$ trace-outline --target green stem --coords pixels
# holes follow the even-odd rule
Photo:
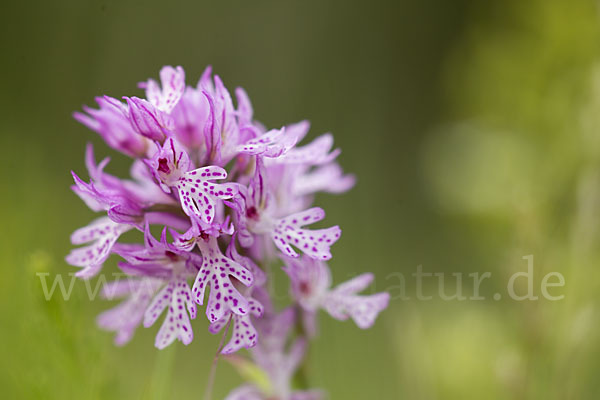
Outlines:
[[[204,396],[204,400],[211,400],[213,387],[215,380],[217,367],[219,358],[220,358],[221,352],[224,346],[224,343],[228,333],[232,318],[230,314],[229,319],[225,327],[225,329],[220,341],[219,345],[212,363],[210,372],[205,392]]]
[[[309,388],[308,367],[309,351],[310,347],[307,347],[306,355],[303,360],[301,364],[294,375],[293,380],[294,385],[299,389],[305,390]],[[295,326],[295,330],[298,337],[302,337],[306,339],[308,336],[305,331],[304,326],[302,322],[302,309],[296,303],[295,308],[297,317]]]

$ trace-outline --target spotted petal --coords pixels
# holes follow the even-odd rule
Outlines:
[[[271,234],[273,240],[278,248],[285,254],[292,257],[299,257],[292,247],[292,245],[311,257],[317,259],[327,260],[331,258],[330,248],[339,238],[341,234],[341,229],[337,226],[324,229],[314,230],[301,229],[302,226],[322,220],[325,215],[324,211],[320,208],[315,207],[289,216],[281,219],[277,223]]]
[[[341,320],[345,320],[350,316],[360,329],[366,329],[372,326],[378,314],[387,307],[389,300],[389,294],[384,292],[366,296],[356,295],[355,293],[364,289],[372,280],[372,274],[366,273],[358,276],[347,282],[340,285],[329,293],[323,302],[323,306],[328,313],[334,318]]]
[[[156,337],[155,346],[160,349],[164,348],[177,339],[186,345],[192,342],[193,336],[190,320],[196,318],[196,307],[191,298],[191,292],[185,278],[173,278],[154,299],[144,315],[144,326],[148,327],[153,324],[164,309],[168,307],[167,315]],[[187,311],[183,309],[186,307]]]
[[[162,90],[154,79],[150,79],[146,82],[142,82],[139,86],[146,89],[146,96],[149,102],[153,104],[158,109],[167,113],[170,113],[182,97],[185,89],[185,73],[181,65],[174,68],[171,66],[165,66],[161,69],[160,74]]]
[[[98,325],[103,329],[111,331],[116,331],[115,342],[118,345],[123,345],[131,339],[135,330],[142,320],[146,309],[153,295],[163,282],[159,280],[148,278],[135,281],[117,281],[111,282],[103,287],[103,293],[111,296],[118,295],[128,295],[128,298],[115,307],[100,314],[97,319]]]
[[[86,279],[92,277],[101,269],[102,265],[111,252],[113,246],[116,242],[121,234],[131,229],[133,226],[115,223],[107,217],[103,217],[94,221],[88,226],[78,229],[72,234],[71,238],[72,244],[82,244],[92,242],[90,245],[74,249],[67,255],[66,260],[69,264],[84,268],[75,274],[77,276]]]
[[[330,152],[333,145],[333,136],[330,134],[325,134],[318,137],[310,143],[304,146],[295,148],[288,151],[285,155],[273,160],[275,162],[287,163],[291,164],[306,163],[314,165],[328,163],[335,159],[339,155],[340,151],[338,148]]]
[[[275,129],[267,132],[262,135],[250,140],[245,143],[238,146],[236,151],[243,153],[253,155],[260,155],[264,157],[275,158],[282,156],[295,145],[298,139],[298,136],[294,134],[294,131],[287,132],[285,128],[277,130]]]
[[[250,308],[247,300],[234,286],[230,278],[230,276],[236,279],[246,286],[250,286],[253,282],[252,274],[245,268],[239,264],[223,255],[218,247],[217,241],[215,237],[210,237],[208,242],[202,241],[198,241],[198,245],[201,251],[203,259],[202,266],[197,276],[192,290],[195,300],[198,304],[202,305],[204,301],[204,293],[206,288],[210,283],[211,289],[206,310],[206,315],[211,323],[219,320],[229,311],[239,315],[243,315],[247,314]]]
[[[254,299],[249,299],[248,303],[249,307],[250,313],[242,316],[235,314],[224,315],[220,320],[214,323],[209,327],[209,331],[214,334],[220,331],[226,324],[230,317],[233,319],[233,327],[230,341],[225,345],[222,351],[222,354],[230,354],[236,352],[242,348],[251,348],[255,346],[258,338],[258,334],[251,321],[250,314],[259,317],[263,315],[263,308],[261,304]]]
[[[196,217],[209,224],[213,221],[218,200],[223,200],[232,198],[237,192],[237,187],[235,183],[217,184],[211,181],[215,179],[225,179],[227,175],[224,169],[216,166],[210,166],[201,168],[185,173],[183,177],[177,181],[176,185],[184,212],[191,217]]]
[[[293,186],[294,194],[301,196],[315,193],[321,191],[332,193],[342,193],[348,190],[354,186],[356,180],[353,175],[344,175],[340,166],[335,162],[321,166],[310,172],[301,174],[294,179]]]

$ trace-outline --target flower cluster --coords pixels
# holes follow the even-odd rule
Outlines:
[[[221,353],[230,354],[244,348],[250,349],[255,364],[269,376],[269,385],[261,387],[249,384],[233,391],[228,399],[316,399],[322,397],[319,391],[292,391],[291,379],[302,360],[307,341],[314,335],[316,311],[321,308],[337,320],[352,318],[360,328],[369,328],[388,302],[388,294],[358,295],[373,279],[371,274],[361,275],[332,289],[329,269],[326,263],[331,257],[331,247],[340,237],[340,227],[315,228],[311,227],[325,218],[325,211],[311,205],[316,192],[343,193],[354,185],[354,177],[344,174],[335,160],[339,152],[328,133],[302,146],[297,145],[309,131],[309,123],[305,121],[270,130],[254,120],[252,107],[244,89],[235,89],[236,106],[220,78],[207,68],[195,87],[186,86],[183,68],[166,66],[160,72],[160,84],[151,79],[138,85],[145,90],[145,98],[123,97],[123,101],[107,96],[96,98],[98,109],[84,107],[85,113],[75,113],[75,119],[99,134],[109,146],[133,159],[130,179],[121,179],[105,172],[109,159],[96,162],[92,146],[87,147],[86,158],[89,182],[74,173],[73,190],[91,209],[104,215],[74,232],[71,239],[77,247],[65,258],[70,264],[80,268],[76,275],[84,279],[96,276],[109,256],[114,253],[124,259],[117,265],[129,278],[106,283],[102,293],[108,297],[124,297],[123,303],[99,316],[98,323],[102,328],[116,332],[116,344],[123,344],[130,340],[137,326],[151,327],[166,312],[154,343],[160,350],[178,339],[187,346],[194,338],[191,322],[196,316],[198,306],[203,306],[213,334],[223,330],[232,332]],[[270,278],[264,268],[279,257],[290,280],[292,306],[278,313],[271,303],[266,284]],[[119,237],[129,230],[143,232],[143,243],[120,243]],[[293,325],[302,326],[301,335],[294,333]]]

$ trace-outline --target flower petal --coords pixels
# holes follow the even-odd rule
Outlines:
[[[117,306],[100,314],[97,318],[98,325],[103,329],[117,332],[115,339],[116,345],[123,345],[130,340],[135,330],[142,320],[146,309],[154,293],[162,283],[160,280],[146,278],[136,281],[117,281],[111,282],[103,286],[103,294],[118,289],[123,292],[124,285],[129,286],[129,298],[124,301]]]
[[[336,163],[331,163],[322,166],[310,172],[297,176],[294,180],[293,187],[294,195],[301,196],[312,194],[321,191],[332,193],[342,193],[350,189],[354,186],[356,180],[353,175],[344,175],[340,166]]]
[[[86,279],[95,275],[100,269],[111,252],[113,246],[116,242],[121,234],[131,229],[133,226],[115,223],[107,217],[103,217],[94,221],[89,225],[79,229],[74,232],[71,237],[73,244],[80,244],[94,242],[90,245],[74,249],[66,256],[66,261],[73,266],[84,267],[81,271],[77,272],[76,276]]]
[[[275,162],[294,164],[299,163],[307,163],[312,165],[323,164],[333,161],[338,156],[341,151],[338,148],[330,152],[331,148],[333,145],[333,136],[329,133],[320,136],[307,145],[289,150],[285,155],[273,160]]]
[[[218,184],[209,181],[216,179],[223,179],[227,177],[225,170],[219,167],[213,166],[200,168],[186,173],[176,184],[183,210],[189,217],[196,217],[207,223],[212,223],[216,211],[217,201],[227,199],[234,197],[238,190],[236,184],[232,183]]]
[[[198,273],[192,290],[195,301],[202,306],[204,299],[204,293],[206,286],[210,284],[211,288],[206,310],[206,314],[210,322],[214,322],[220,320],[229,310],[239,315],[244,315],[248,313],[249,309],[249,305],[247,299],[236,289],[231,281],[230,276],[232,276],[246,286],[250,286],[253,282],[253,278],[251,273],[239,264],[223,255],[219,248],[215,237],[210,237],[208,243],[204,241],[199,241],[198,245],[201,251],[203,259],[202,267]]]
[[[160,72],[162,91],[161,89],[156,81],[150,79],[146,82],[140,84],[141,87],[146,89],[146,96],[149,102],[158,109],[167,113],[170,113],[180,100],[185,90],[185,73],[181,65],[174,68],[171,66],[164,66]]]
[[[190,317],[195,319],[196,313],[195,306],[191,300],[191,293],[189,287],[185,278],[174,277],[154,299],[144,315],[144,326],[148,327],[154,323],[158,317],[164,310],[168,306],[167,314],[157,335],[155,341],[155,346],[161,350],[177,339],[186,345],[190,344],[193,338],[193,333],[190,322]],[[187,311],[183,308],[187,306]]]
[[[247,384],[239,387],[230,392],[224,400],[265,400],[265,397],[259,389],[252,385]]]
[[[365,329],[370,328],[373,324],[378,314],[387,307],[389,300],[389,294],[384,292],[368,296],[360,296],[354,295],[349,296],[339,295],[334,292],[327,297],[324,303],[324,307],[331,316],[339,320],[344,320],[351,317],[360,329]]]
[[[337,225],[326,229],[312,230],[301,229],[302,226],[322,220],[326,214],[321,208],[315,207],[289,216],[278,220],[277,224],[273,230],[271,236],[277,247],[286,255],[293,257],[298,257],[298,255],[291,246],[292,245],[301,250],[310,257],[317,259],[327,260],[331,258],[330,247],[338,240],[341,235],[341,230]]]
[[[129,119],[133,128],[140,134],[150,139],[161,142],[163,141],[173,128],[173,122],[171,118],[160,110],[156,108],[148,101],[134,97],[130,98],[126,97],[125,98],[129,107]]]

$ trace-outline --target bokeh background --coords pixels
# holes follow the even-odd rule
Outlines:
[[[56,296],[46,302],[37,273],[64,274],[75,270],[64,262],[71,232],[95,217],[69,189],[72,169],[82,173],[85,143],[94,142],[98,157],[111,156],[110,172],[124,173],[128,164],[70,116],[99,94],[137,95],[136,82],[155,77],[163,64],[183,65],[192,84],[209,63],[230,88],[244,86],[252,99],[257,118],[272,128],[306,118],[312,120],[312,136],[327,131],[334,132],[344,168],[358,175],[358,186],[345,196],[320,196],[316,202],[327,210],[329,222],[341,225],[344,231],[331,263],[336,283],[364,271],[376,272],[374,291],[389,289],[393,299],[372,330],[360,331],[350,322],[342,323],[321,315],[321,333],[310,354],[308,376],[312,385],[328,390],[332,399],[597,399],[600,393],[600,270],[600,2],[580,0],[477,0],[265,1],[96,0],[5,2],[0,6],[1,213],[0,246],[0,397],[54,399],[130,399],[201,398],[219,337],[210,336],[201,317],[194,322],[196,338],[188,348],[178,342],[161,353],[152,346],[157,327],[138,330],[132,342],[121,349],[113,346],[111,334],[97,330],[94,317],[111,304],[88,300],[84,283],[76,281],[70,302]],[[472,295],[467,273],[493,273],[482,285],[483,301],[417,301],[412,274],[420,264],[425,272],[446,272],[448,293],[456,291],[449,274],[463,272],[465,295]],[[534,288],[538,296],[543,275],[554,270],[565,275],[566,285],[551,292],[566,295],[562,301],[493,300],[492,293],[506,294],[506,283],[513,273],[527,269],[523,256],[532,254],[535,261]],[[242,380],[233,368],[224,362],[219,364],[214,399],[220,399]],[[398,273],[405,274],[407,301],[399,298]],[[437,294],[437,280],[427,279],[424,293]]]

